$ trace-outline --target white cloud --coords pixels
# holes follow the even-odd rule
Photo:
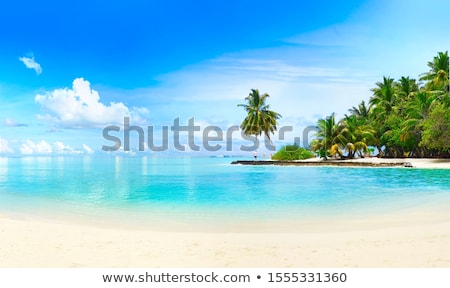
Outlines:
[[[132,147],[130,150],[126,151],[124,149],[122,145],[117,151],[109,152],[106,153],[112,153],[116,154],[121,155],[136,156],[137,154]]]
[[[30,69],[34,69],[37,75],[39,75],[42,73],[42,69],[40,64],[35,61],[34,56],[31,56],[31,58],[27,57],[19,57],[19,60],[24,63],[25,66]]]
[[[81,154],[82,152],[82,151],[74,149],[74,148],[59,141],[57,141],[53,143],[53,149],[52,149],[54,153],[75,154]]]
[[[87,154],[93,154],[94,152],[88,145],[84,144],[83,143],[83,148]]]
[[[53,144],[50,144],[44,140],[36,143],[28,139],[21,145],[20,150],[21,154],[25,155],[38,154],[81,154],[84,152],[74,148],[59,141],[53,142]],[[83,148],[87,151],[84,146],[83,144]]]
[[[20,147],[21,154],[26,155],[30,155],[34,153],[34,150],[33,149],[29,144],[25,143]]]
[[[34,142],[28,139],[22,144],[20,148],[21,154],[27,155],[34,154],[49,154],[53,152],[52,148],[46,141],[42,140],[38,143],[34,143]]]
[[[9,143],[6,139],[0,138],[0,153],[13,153],[13,150],[9,147]]]
[[[43,115],[38,115],[38,119],[50,121],[67,128],[99,127],[112,124],[123,123],[123,117],[131,117],[132,121],[136,123],[143,121],[144,117],[149,113],[147,109],[142,107],[137,107],[129,108],[121,102],[118,103],[112,102],[107,105],[100,102],[100,97],[98,92],[90,88],[90,83],[82,78],[78,78],[73,81],[73,85],[72,89],[56,89],[44,95],[38,94],[35,98],[35,102],[41,105],[42,109],[50,113]]]

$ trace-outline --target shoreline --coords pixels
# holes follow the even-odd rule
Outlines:
[[[440,182],[439,191],[424,189],[418,198],[406,196],[399,202],[395,202],[396,198],[389,198],[389,190],[381,203],[369,197],[361,209],[350,203],[349,209],[328,210],[325,206],[320,214],[311,214],[300,205],[290,214],[286,206],[282,207],[283,217],[277,218],[275,211],[261,210],[261,214],[255,213],[250,209],[219,211],[213,206],[203,214],[200,210],[181,209],[177,206],[167,206],[168,210],[158,205],[152,206],[151,213],[141,215],[137,209],[116,209],[97,210],[95,205],[80,209],[70,203],[53,206],[53,202],[24,195],[8,202],[8,193],[4,196],[6,211],[0,209],[0,267],[178,267],[231,267],[235,268],[306,267],[450,267],[450,196],[448,188]],[[440,160],[429,163],[430,159],[414,162],[417,168],[437,168],[437,164],[446,166],[449,162]],[[371,171],[397,175],[420,174],[429,171],[390,171]],[[352,187],[357,191],[365,185],[370,185],[362,175]],[[438,171],[436,177],[447,177],[447,171]],[[225,170],[234,171],[236,167],[221,164]],[[295,177],[290,170],[283,170],[290,177]],[[378,159],[358,159],[359,163]],[[267,192],[279,193],[274,188]],[[381,159],[395,162],[399,159]],[[412,179],[404,177],[406,184]],[[239,219],[239,212],[246,216]],[[342,170],[344,176],[350,170]],[[367,170],[353,170],[359,173]],[[133,222],[134,218],[142,222]]]
[[[332,159],[324,160],[320,158],[310,158],[312,159],[300,160],[237,160],[230,163],[233,165],[280,166],[324,166],[347,167],[397,167],[427,169],[450,169],[450,159],[430,158],[368,158],[348,159],[344,160],[338,159]]]
[[[249,229],[222,231],[192,231],[181,228],[167,231],[158,230],[153,227],[120,225],[69,221],[64,219],[50,220],[42,218],[13,218],[6,214],[0,214],[0,267],[214,267],[259,267],[263,268],[276,267],[450,267],[450,215],[444,207],[437,209],[431,206],[398,213],[390,213],[382,215],[372,215],[356,218],[321,218],[314,221],[306,221],[302,219],[275,223],[258,223],[266,229],[255,230],[252,223],[247,223]]]

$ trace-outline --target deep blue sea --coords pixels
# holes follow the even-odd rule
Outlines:
[[[112,217],[126,221],[136,219],[153,222],[212,221],[223,219],[238,221],[268,221],[290,219],[304,219],[321,215],[358,215],[366,213],[379,213],[401,211],[423,205],[450,202],[450,171],[435,169],[314,167],[252,166],[230,165],[234,158],[177,158],[145,157],[93,157],[38,157],[0,158],[0,213],[41,216],[56,215],[79,216],[91,219]]]

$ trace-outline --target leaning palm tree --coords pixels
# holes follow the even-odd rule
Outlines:
[[[251,93],[244,99],[248,102],[245,104],[238,104],[238,107],[242,107],[247,111],[247,115],[243,121],[240,126],[243,130],[245,135],[255,135],[256,138],[264,133],[271,143],[270,134],[274,133],[277,129],[277,120],[283,117],[278,113],[270,110],[270,106],[266,103],[266,99],[270,96],[266,93],[260,95],[258,89],[251,89]]]

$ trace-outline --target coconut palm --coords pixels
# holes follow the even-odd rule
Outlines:
[[[352,159],[358,154],[360,157],[364,157],[368,150],[368,145],[374,142],[374,136],[375,132],[370,126],[366,124],[364,119],[358,119],[356,115],[345,116],[345,117],[339,124],[339,133],[337,138],[341,144],[341,147],[346,150],[348,158]]]
[[[255,135],[255,138],[263,134],[271,141],[270,134],[273,134],[277,129],[277,120],[283,117],[278,113],[270,110],[270,106],[266,104],[266,100],[270,97],[267,93],[260,95],[258,89],[251,89],[251,91],[245,99],[248,102],[245,104],[238,104],[238,107],[242,107],[247,111],[247,115],[243,121],[240,126],[243,130],[245,135]]]
[[[428,116],[430,109],[436,102],[436,97],[431,93],[425,90],[420,91],[412,94],[412,96],[406,104],[406,108],[401,129],[400,141],[404,142],[408,144],[412,147],[412,151],[415,155],[420,157],[424,155],[423,149],[418,146],[421,140],[423,132],[423,124],[424,120],[428,118]]]
[[[394,79],[387,77],[383,77],[383,82],[377,82],[376,85],[378,87],[371,89],[373,95],[370,100],[370,104],[376,114],[376,118],[384,118],[387,114],[391,112],[394,105],[397,97],[394,85]]]
[[[411,79],[410,77],[406,77],[402,76],[395,84],[397,90],[397,94],[400,99],[406,99],[412,96],[412,94],[418,91],[419,87],[415,79]]]
[[[426,87],[430,90],[440,90],[444,92],[448,92],[450,87],[449,78],[449,58],[448,51],[444,52],[439,52],[438,55],[433,58],[433,61],[428,62],[428,66],[430,67],[430,71],[426,73],[422,74],[421,80],[427,81]]]
[[[450,157],[450,102],[449,57],[448,52],[440,52],[428,63],[429,71],[421,75],[419,82],[409,77],[402,77],[397,81],[385,76],[372,90],[373,94],[369,101],[368,108],[364,101],[350,109],[348,114],[337,123],[333,113],[329,118],[318,120],[316,137],[311,144],[311,148],[325,158],[331,155],[352,158],[358,156],[363,157],[369,146],[376,146],[380,157],[428,157],[433,156]]]
[[[355,115],[358,119],[363,119],[367,120],[369,117],[370,111],[370,107],[371,106],[367,107],[365,101],[363,100],[359,105],[358,103],[358,107],[353,106],[352,108],[348,110],[351,114],[351,115]]]
[[[376,85],[378,87],[371,89],[373,95],[369,101],[372,114],[372,121],[371,125],[375,130],[375,134],[377,141],[376,145],[379,155],[382,156],[384,155],[382,148],[387,142],[386,138],[389,138],[389,133],[390,128],[386,120],[386,119],[390,118],[397,101],[397,95],[395,87],[394,79],[387,77],[383,77],[383,82],[377,82]]]
[[[316,137],[311,143],[311,149],[316,152],[322,157],[326,159],[330,155],[337,155],[342,156],[342,152],[340,148],[340,143],[337,137],[339,134],[339,127],[335,120],[335,114],[333,113],[324,119],[319,119],[317,124],[317,128]]]

